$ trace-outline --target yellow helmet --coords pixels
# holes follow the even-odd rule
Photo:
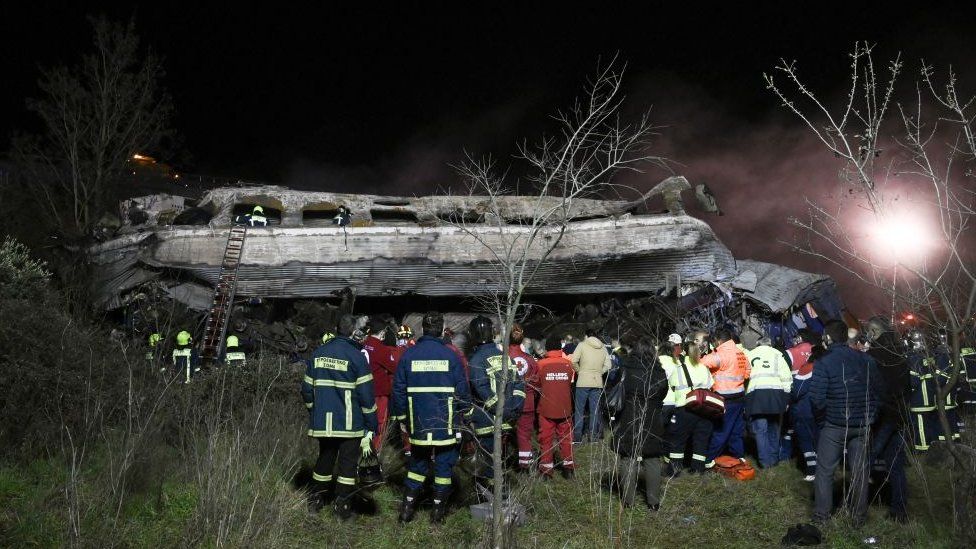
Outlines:
[[[161,334],[157,333],[153,333],[149,335],[148,342],[150,347],[154,347],[158,345],[162,338]]]
[[[184,330],[178,333],[176,337],[176,341],[178,345],[184,346],[190,344],[192,338],[190,333]]]
[[[330,332],[325,332],[323,336],[322,337],[322,344],[326,343],[335,338],[334,334]]]
[[[239,346],[239,340],[237,336],[236,335],[232,335],[227,337],[226,343],[226,347],[229,348],[235,348]]]
[[[252,213],[255,214],[259,214],[257,213],[263,214],[264,212],[263,207],[259,205],[255,206],[254,207]]]

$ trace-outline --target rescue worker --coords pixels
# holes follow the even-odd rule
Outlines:
[[[611,359],[605,345],[595,336],[588,334],[586,338],[577,345],[570,358],[577,372],[577,384],[575,389],[574,416],[574,443],[582,444],[584,434],[584,416],[589,413],[589,424],[588,435],[591,442],[596,442],[602,438],[603,431],[599,404],[603,391],[604,384],[603,375],[609,372],[611,368]]]
[[[723,418],[717,421],[707,455],[709,466],[726,448],[729,455],[744,461],[744,408],[745,384],[749,377],[749,362],[745,355],[736,345],[729,330],[723,328],[715,331],[715,340],[718,344],[714,351],[700,359],[713,375],[714,383],[712,390],[723,396],[725,400],[725,412]]]
[[[619,415],[620,419],[614,433],[613,448],[620,458],[618,465],[618,474],[620,479],[622,504],[629,507],[633,505],[639,476],[644,472],[645,500],[650,509],[656,511],[660,506],[661,458],[665,455],[664,430],[661,413],[662,400],[668,389],[668,383],[654,359],[654,347],[650,342],[641,340],[636,343],[634,352],[623,358],[622,365],[625,371],[623,378],[624,403]]]
[[[423,334],[416,345],[406,350],[398,363],[393,382],[391,409],[395,418],[408,427],[412,448],[405,485],[406,491],[399,512],[398,521],[407,523],[413,519],[420,495],[433,463],[433,507],[430,518],[433,523],[442,522],[447,513],[447,500],[452,488],[452,470],[458,459],[463,417],[468,412],[470,399],[468,384],[459,356],[445,345],[441,337],[443,330],[443,314],[436,312],[427,312],[422,319]]]
[[[161,346],[163,339],[162,335],[156,331],[148,335],[148,349],[146,355],[146,360],[152,365],[156,363],[160,356]],[[165,366],[161,369],[165,372]]]
[[[901,346],[887,319],[873,316],[866,324],[865,335],[871,344],[868,353],[874,358],[884,379],[881,408],[878,419],[872,430],[872,460],[879,486],[886,484],[890,487],[889,494],[889,517],[900,523],[907,523],[907,478],[905,472],[906,455],[904,432],[908,419],[910,392],[910,375]]]
[[[960,429],[961,421],[957,410],[959,390],[962,386],[961,379],[956,383],[951,391],[944,391],[952,377],[953,367],[951,358],[952,352],[949,345],[946,329],[938,329],[938,344],[934,352],[935,366],[935,379],[938,390],[945,393],[944,406],[947,420],[949,425],[950,433],[946,434],[936,416],[936,420],[933,429],[937,434],[938,440],[943,442],[951,438],[954,442],[961,439]]]
[[[771,338],[764,336],[758,340],[758,346],[746,353],[750,366],[750,375],[746,395],[746,415],[749,419],[750,427],[756,441],[759,463],[762,468],[771,468],[779,463],[781,417],[787,410],[792,382],[792,373],[783,353],[771,346]]]
[[[692,341],[685,344],[685,350],[683,362],[677,366],[672,373],[668,383],[673,388],[675,405],[674,416],[674,427],[669,444],[668,461],[673,472],[678,473],[682,469],[686,456],[686,450],[690,440],[691,444],[690,468],[692,472],[701,473],[705,471],[708,460],[706,456],[714,426],[713,422],[684,408],[688,394],[694,389],[711,389],[714,382],[708,369],[701,359],[700,345]]]
[[[337,214],[333,218],[333,224],[338,226],[343,227],[347,226],[350,222],[351,218],[351,214],[348,209],[344,206],[340,206]]]
[[[658,355],[658,362],[665,374],[665,379],[670,380],[675,370],[683,359],[682,340],[680,334],[669,334],[667,343],[661,346]],[[668,389],[662,401],[662,416],[666,431],[670,431],[675,407],[675,402],[674,389],[669,382]]]
[[[515,365],[519,376],[525,384],[525,397],[523,407],[516,426],[516,436],[518,448],[518,469],[522,472],[529,472],[533,458],[533,437],[535,429],[536,413],[536,393],[538,389],[538,368],[536,360],[523,349],[524,335],[523,328],[517,323],[513,325],[510,338],[509,355]]]
[[[396,344],[396,353],[395,355],[397,362],[407,349],[414,345],[412,329],[406,325],[400,325],[397,329],[395,342]],[[401,422],[400,425],[401,443],[405,457],[410,458],[411,454],[411,448],[410,439],[406,425]]]
[[[927,451],[930,447],[932,431],[936,422],[936,407],[935,403],[936,391],[933,368],[934,362],[928,355],[927,348],[923,334],[914,329],[909,335],[910,348],[907,355],[910,378],[911,396],[909,402],[909,430],[915,451]]]
[[[821,349],[818,335],[805,329],[799,332],[794,346],[787,350],[786,356],[791,366],[792,379],[788,415],[790,426],[784,438],[785,457],[781,452],[781,459],[788,459],[792,457],[793,441],[802,455],[805,474],[804,481],[813,482],[817,463],[816,449],[819,429],[809,398],[810,381],[814,367],[815,349]]]
[[[478,451],[483,462],[476,476],[479,490],[478,494],[482,501],[487,501],[492,492],[493,474],[491,463],[491,457],[494,450],[494,424],[496,416],[501,416],[503,432],[510,432],[522,409],[525,397],[524,383],[518,376],[515,364],[510,360],[506,363],[505,358],[494,340],[495,335],[492,320],[483,316],[478,316],[470,321],[468,333],[469,344],[473,346],[473,352],[469,359],[473,407],[470,412],[475,436],[478,442]],[[500,395],[504,395],[504,409],[499,409],[497,405]],[[502,383],[502,375],[507,376],[507,383]],[[507,370],[507,374],[503,374],[503,369]]]
[[[374,317],[370,321],[369,335],[364,339],[363,348],[368,354],[368,359],[373,378],[373,384],[377,407],[377,415],[378,429],[373,442],[374,449],[378,454],[386,434],[386,428],[389,416],[389,403],[392,387],[392,383],[397,363],[397,353],[396,348],[385,344],[387,322],[378,317]]]
[[[334,512],[342,521],[352,516],[350,499],[355,489],[360,455],[371,452],[372,437],[377,430],[376,407],[370,370],[359,345],[350,338],[356,327],[356,319],[350,315],[343,315],[339,320],[337,336],[314,350],[301,386],[302,399],[309,410],[309,423],[308,436],[318,439],[319,453],[313,472],[309,506],[315,513],[334,495]]]
[[[229,366],[244,367],[246,364],[246,355],[240,344],[238,336],[234,335],[231,335],[226,338],[225,353],[225,358],[224,362]]]
[[[176,346],[172,353],[172,360],[174,367],[185,384],[190,382],[192,377],[200,371],[200,358],[197,352],[192,346],[192,337],[188,331],[183,330],[176,335]]]
[[[264,211],[262,206],[256,205],[253,209],[250,215],[247,216],[247,224],[253,227],[262,226],[267,226],[267,219],[264,215]]]
[[[406,325],[401,325],[397,332],[396,344],[398,348],[401,348],[401,353],[404,348],[414,345],[413,334],[413,329]]]
[[[976,350],[972,347],[963,347],[960,351],[961,368],[959,382],[962,386],[960,390],[959,399],[960,405],[967,409],[971,409],[976,403]]]
[[[558,443],[562,475],[568,479],[572,477],[575,467],[572,446],[572,386],[575,380],[575,371],[571,362],[562,350],[562,342],[554,337],[546,339],[546,356],[538,361],[538,383],[539,391],[537,411],[538,411],[540,456],[539,470],[544,480],[552,478],[554,470],[554,451]]]

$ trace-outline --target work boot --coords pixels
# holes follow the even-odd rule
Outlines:
[[[431,524],[442,524],[447,514],[448,509],[446,501],[435,499],[431,512],[430,518]]]
[[[406,493],[402,502],[401,503],[398,519],[399,523],[407,523],[413,520],[416,511],[417,501],[419,495],[419,491],[411,491]]]
[[[324,506],[322,495],[319,493],[310,493],[307,499],[307,504],[308,510],[311,515],[316,515]]]
[[[336,499],[333,508],[334,513],[341,521],[345,521],[351,518],[353,513],[350,502],[348,498],[341,497]]]

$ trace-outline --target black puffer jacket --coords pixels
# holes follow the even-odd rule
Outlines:
[[[614,449],[621,457],[659,457],[665,453],[662,413],[662,401],[668,389],[664,371],[652,357],[627,356],[623,359],[625,400],[623,408],[618,416],[619,422],[615,430]]]
[[[882,402],[879,420],[904,424],[908,417],[908,402],[911,397],[911,378],[903,350],[894,332],[884,332],[871,345],[869,353],[875,360],[885,383],[885,392],[881,396]]]

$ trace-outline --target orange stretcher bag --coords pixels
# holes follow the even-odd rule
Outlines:
[[[756,470],[748,463],[738,458],[726,455],[716,457],[714,468],[717,472],[727,477],[744,481],[755,479]]]

